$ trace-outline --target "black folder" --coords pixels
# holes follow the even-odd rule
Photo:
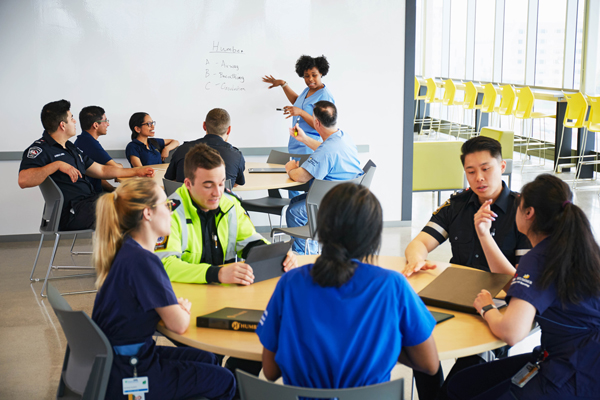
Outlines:
[[[505,287],[512,278],[512,276],[503,274],[492,273],[473,269],[469,269],[449,267],[418,293],[425,304],[428,305],[473,314],[478,314],[473,305],[475,299],[482,289],[488,290],[494,298]]]
[[[254,282],[255,283],[283,275],[283,263],[292,244],[292,240],[287,242],[281,242],[268,245],[262,245],[251,248],[245,262],[251,266],[255,277]]]
[[[233,330],[238,331],[255,332],[258,324],[264,312],[263,310],[244,309],[227,307],[212,313],[197,317],[197,327],[201,327],[217,329]]]

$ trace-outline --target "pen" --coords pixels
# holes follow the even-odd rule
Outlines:
[[[215,245],[215,249],[219,248],[218,247],[218,239],[216,234],[213,234],[213,238]]]

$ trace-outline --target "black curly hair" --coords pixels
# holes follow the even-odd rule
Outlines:
[[[299,77],[304,77],[304,72],[313,68],[316,67],[322,76],[326,76],[329,70],[329,63],[324,55],[314,58],[310,56],[306,55],[302,55],[296,62],[295,70]]]

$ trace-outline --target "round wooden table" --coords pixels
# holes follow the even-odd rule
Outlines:
[[[265,310],[279,278],[275,278],[247,286],[208,284],[210,285],[173,283],[173,287],[177,297],[184,297],[192,302],[190,327],[184,334],[180,335],[166,329],[161,321],[157,329],[166,336],[189,346],[216,353],[246,359],[260,361],[262,356],[262,346],[256,334],[252,332],[244,332],[196,327],[196,317],[213,312],[225,307]],[[427,307],[431,310],[450,313],[456,317],[436,325],[433,333],[440,359],[450,359],[472,355],[498,348],[507,344],[492,334],[487,324],[480,316],[441,309],[434,307]],[[437,263],[439,268],[414,274],[408,280],[417,293],[451,264],[445,263]],[[400,272],[406,263],[403,257],[380,256],[376,264],[382,267]],[[300,266],[314,261],[317,256],[298,256]]]
[[[246,183],[242,186],[233,187],[234,192],[261,190],[289,188],[302,185],[303,183],[294,181],[290,179],[287,173],[250,173],[249,168],[280,168],[284,165],[264,163],[250,162],[246,164],[246,169],[244,173]],[[155,170],[155,174],[152,179],[156,181],[162,189],[163,185],[163,179],[169,164],[158,164],[156,165],[148,165]],[[122,182],[131,178],[119,178],[118,181]]]

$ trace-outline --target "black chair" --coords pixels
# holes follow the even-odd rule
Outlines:
[[[59,230],[59,226],[64,200],[64,196],[52,178],[47,177],[39,186],[45,202],[40,228],[41,237],[39,246],[30,277],[30,282],[39,282],[41,279],[33,279],[33,275],[37,265],[45,235],[53,234],[55,237],[54,245],[48,268],[41,291],[41,297],[47,297],[44,293],[49,279],[60,279],[95,275],[95,273],[90,273],[70,275],[54,277],[49,276],[52,269],[95,269],[90,266],[57,266],[53,265],[61,235],[70,234],[75,235],[70,250],[71,255],[91,254],[91,252],[74,252],[73,249],[78,234],[89,233],[94,233],[93,229],[80,230],[74,231],[63,231]],[[96,290],[87,290],[85,291],[67,292],[62,295],[72,294],[91,293],[96,292]]]
[[[104,334],[92,319],[84,311],[73,311],[70,306],[53,285],[48,285],[48,299],[62,327],[68,343],[66,351],[56,398],[61,399],[104,400],[109,379],[113,358],[112,347]]]
[[[289,205],[289,199],[283,199],[279,190],[280,189],[268,189],[268,197],[246,200],[242,200],[242,207],[249,212],[267,213],[271,229],[273,229],[270,216],[271,214],[280,216],[280,227],[283,227],[283,222],[285,214],[285,211]],[[299,159],[299,163],[301,164],[309,158],[310,154],[294,154],[271,150],[267,162],[268,163],[284,165],[290,161],[290,158]],[[309,189],[307,185],[302,185],[293,188],[289,188],[289,190],[305,191]]]
[[[275,383],[260,379],[252,375],[238,369],[236,372],[237,382],[242,400],[261,400],[265,399],[294,400],[303,397],[311,399],[320,398],[327,399],[350,400],[379,399],[387,399],[402,400],[404,397],[404,383],[403,379],[395,380],[379,384],[361,387],[340,389],[317,389],[275,384]]]

